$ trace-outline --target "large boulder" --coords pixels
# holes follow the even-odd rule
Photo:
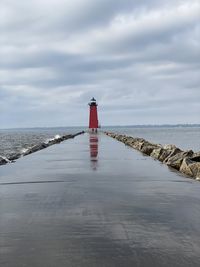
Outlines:
[[[8,163],[9,162],[10,162],[6,157],[0,156],[0,165],[3,165]]]
[[[156,159],[159,159],[161,155],[164,151],[165,150],[161,147],[160,147],[153,149],[153,150],[150,155],[152,157]]]
[[[163,148],[163,150],[159,158],[160,161],[165,163],[169,160],[168,159],[181,152],[182,152],[182,150],[174,146],[172,149],[172,147],[170,148]]]
[[[142,152],[147,155],[152,155],[150,154],[154,151],[153,150],[160,148],[160,146],[158,145],[144,142],[143,147],[142,145],[141,152]]]
[[[168,158],[167,162],[166,163],[167,165],[176,169],[179,170],[184,159],[184,158],[189,157],[190,157],[195,153],[191,150],[184,152],[180,152],[173,156]]]
[[[133,145],[135,141],[133,137],[129,137],[124,143],[129,146],[132,146]]]
[[[149,144],[145,139],[141,138],[135,138],[134,143],[133,141],[132,147],[140,151],[141,151],[142,148],[145,143],[148,143]]]
[[[193,157],[189,157],[184,159],[180,168],[180,171],[185,174],[190,176],[198,180],[200,180],[200,152],[199,155],[195,155],[195,153]]]
[[[175,145],[171,144],[165,144],[163,147],[163,149],[167,150],[171,150],[171,151],[177,148]]]
[[[9,155],[9,159],[10,161],[14,161],[21,157],[23,155],[20,153],[16,153]]]
[[[126,137],[122,137],[121,140],[121,142],[126,143],[128,141],[129,137],[127,135]]]
[[[173,145],[163,145],[165,146],[157,145],[159,146],[155,148],[150,155],[151,156],[156,159],[157,159],[162,162],[165,162],[166,161],[171,157],[183,151],[180,150],[180,149]]]

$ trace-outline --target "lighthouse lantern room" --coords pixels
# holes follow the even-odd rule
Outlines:
[[[94,97],[90,100],[89,104],[90,108],[89,126],[89,129],[93,132],[97,132],[98,127],[99,129],[98,117],[97,106],[98,106],[96,101]]]

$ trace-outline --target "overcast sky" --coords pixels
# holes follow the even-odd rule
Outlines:
[[[117,125],[181,123],[200,123],[200,0],[69,0],[0,0],[0,128],[20,127],[55,126],[88,125],[88,102],[94,96],[99,104],[99,117],[102,125]]]

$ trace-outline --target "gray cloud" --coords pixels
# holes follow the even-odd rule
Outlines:
[[[198,0],[162,1],[134,0],[95,0],[76,0],[72,1],[62,0],[7,1],[2,0],[0,4],[0,127],[62,126],[69,125],[87,125],[87,103],[92,96],[96,97],[99,103],[100,121],[104,124],[126,124],[199,123],[200,105],[199,74],[200,60],[200,44],[199,35],[200,29],[199,16],[200,4]]]

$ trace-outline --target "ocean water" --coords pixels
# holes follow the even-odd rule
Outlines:
[[[100,130],[105,130],[112,131],[118,133],[125,134],[136,137],[140,137],[144,138],[149,141],[156,143],[165,144],[174,144],[183,150],[192,149],[196,152],[196,151],[200,151],[200,127],[182,127],[177,127],[104,127]],[[46,128],[24,129],[18,129],[0,130],[0,156],[10,157],[8,156],[15,153],[21,153],[25,149],[34,145],[55,137],[56,135],[60,135],[75,133],[86,129],[83,127],[63,127],[61,128]]]

